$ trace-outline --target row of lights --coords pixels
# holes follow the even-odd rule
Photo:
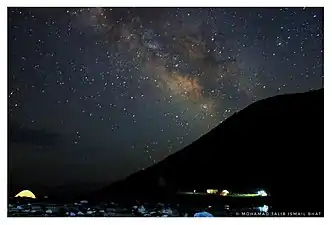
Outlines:
[[[214,189],[207,189],[206,193],[207,192],[209,194],[217,194],[218,192],[218,190]],[[263,190],[261,190],[256,193],[259,196],[263,196],[263,197],[267,196],[267,193]],[[225,196],[227,196],[229,193],[229,191],[225,190],[223,190],[220,194],[220,195]],[[195,193],[196,193],[196,190],[192,191]]]

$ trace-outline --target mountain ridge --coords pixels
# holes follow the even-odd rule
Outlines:
[[[324,147],[324,97],[323,89],[303,93],[280,95],[255,102],[239,112],[234,114],[212,130],[181,150],[167,157],[162,161],[142,171],[132,174],[125,179],[101,190],[98,194],[106,196],[112,192],[124,195],[132,195],[132,196],[157,194],[162,192],[173,193],[180,189],[190,190],[212,188],[216,187],[228,189],[232,191],[240,191],[253,190],[257,188],[263,188],[269,192],[277,199],[286,201],[292,197],[293,201],[288,205],[292,205],[297,209],[304,195],[309,202],[316,202],[321,208],[323,203]],[[315,198],[309,198],[308,193],[311,188],[317,191]]]

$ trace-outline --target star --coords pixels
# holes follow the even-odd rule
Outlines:
[[[56,185],[52,179],[42,174],[43,169],[48,170],[62,182],[91,181],[107,183],[122,178],[139,169],[149,167],[193,142],[231,116],[257,100],[285,93],[303,92],[323,87],[323,8],[317,8],[221,8],[19,8],[9,7],[8,13],[8,118],[10,126],[26,127],[32,130],[39,129],[58,134],[55,145],[45,152],[32,151],[34,144],[20,143],[14,146],[20,150],[10,149],[9,160],[13,162],[11,174],[16,179],[29,182],[28,178],[17,173],[18,168],[31,173],[36,173],[36,182]],[[80,159],[79,155],[89,157],[88,161]]]

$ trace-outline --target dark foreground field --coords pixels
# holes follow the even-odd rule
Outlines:
[[[195,213],[205,211],[210,213],[215,217],[250,216],[302,216],[323,216],[323,212],[291,212],[279,210],[276,211],[273,206],[273,200],[269,197],[231,197],[209,196],[196,194],[179,194],[172,197],[167,201],[163,201],[147,199],[141,199],[137,200],[125,198],[120,202],[118,198],[113,201],[96,202],[84,200],[68,202],[68,203],[57,201],[57,203],[50,201],[44,201],[16,199],[12,199],[8,207],[8,216],[11,217],[98,217],[193,217]]]

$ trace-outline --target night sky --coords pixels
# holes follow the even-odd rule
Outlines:
[[[9,139],[8,161],[10,182],[18,184],[42,184],[51,186],[83,182],[107,184],[153,164],[191,143],[237,111],[260,99],[286,93],[304,92],[323,87],[323,8],[8,8],[8,103]]]

